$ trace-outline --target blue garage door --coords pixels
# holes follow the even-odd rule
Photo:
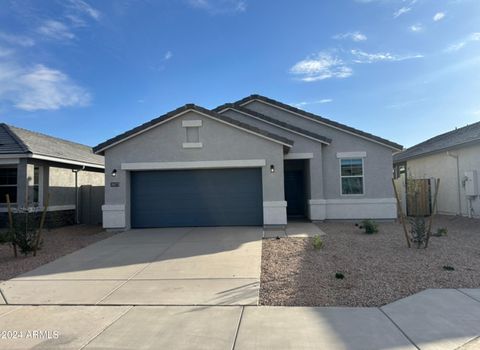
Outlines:
[[[261,169],[257,168],[243,169],[176,170],[168,171],[140,171],[131,173],[131,224],[133,228],[198,226],[254,226],[263,224],[263,205]]]

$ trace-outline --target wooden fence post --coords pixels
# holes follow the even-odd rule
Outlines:
[[[42,213],[39,230],[37,234],[34,250],[33,254],[35,257],[41,240],[41,236],[44,224],[47,211],[49,203],[49,198],[50,194],[48,192],[47,195],[46,200],[44,204],[44,209]]]
[[[431,235],[431,231],[433,220],[433,216],[435,215],[436,209],[438,192],[439,188],[440,178],[438,178],[437,180],[436,178],[435,190],[434,201],[433,203],[431,217],[430,215],[428,229],[425,244],[425,250],[428,246],[429,240]]]
[[[405,222],[403,210],[400,198],[395,185],[394,179],[392,177],[392,183],[394,190],[395,195],[399,209],[400,213],[400,218],[403,228],[405,236],[407,243],[408,248],[412,247],[411,246],[409,237]]]

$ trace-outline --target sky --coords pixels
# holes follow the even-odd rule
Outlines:
[[[209,109],[254,94],[260,94],[391,140],[408,147],[436,135],[480,120],[480,0],[337,0],[333,1],[241,0],[41,0],[0,0],[0,121],[6,123],[92,146],[187,103],[194,103]]]

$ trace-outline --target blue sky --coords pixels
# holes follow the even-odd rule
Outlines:
[[[209,108],[256,93],[267,96],[408,146],[440,133],[480,120],[480,0],[338,0],[334,1],[190,0],[101,0],[15,1],[3,0],[0,9],[0,121],[83,143],[93,145],[186,103],[194,103]]]

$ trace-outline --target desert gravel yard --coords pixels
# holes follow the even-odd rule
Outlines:
[[[366,234],[352,223],[327,222],[318,225],[327,235],[322,237],[325,246],[319,250],[313,249],[312,238],[293,238],[267,239],[263,241],[260,305],[309,306],[380,306],[429,288],[480,288],[480,220],[438,215],[435,219],[433,228],[447,227],[449,235],[440,237],[432,237],[428,249],[407,248],[402,227],[400,223],[379,223],[379,232],[375,234]],[[334,276],[338,271],[346,277],[339,279]],[[444,270],[444,266],[454,267],[453,271]]]
[[[11,246],[7,245],[0,245],[0,280],[6,280],[36,268],[60,257],[73,252],[86,246],[114,235],[103,230],[101,226],[74,225],[76,226],[69,226],[43,231],[43,242],[42,249],[38,251],[37,256],[33,257],[31,254],[25,257],[19,251],[18,258],[14,258]]]

